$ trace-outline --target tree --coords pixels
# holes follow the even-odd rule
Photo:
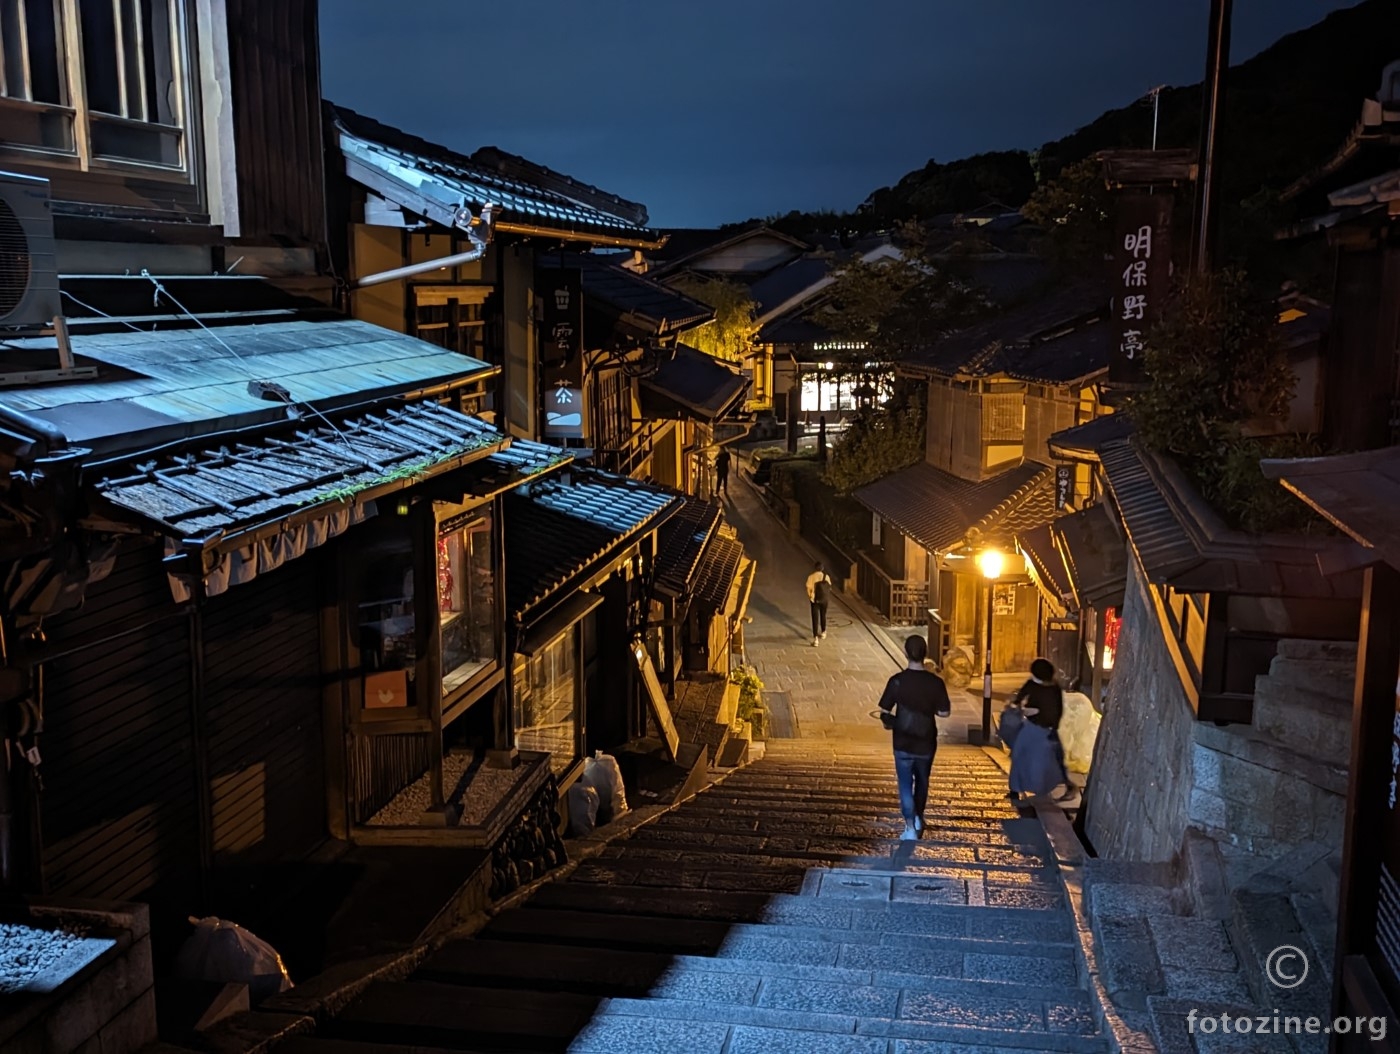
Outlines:
[[[1205,276],[1193,275],[1180,286],[1162,319],[1146,336],[1144,359],[1148,388],[1131,396],[1126,407],[1141,441],[1150,449],[1175,459],[1213,506],[1237,527],[1254,532],[1306,527],[1313,521],[1306,509],[1275,484],[1265,480],[1259,468],[1260,458],[1318,452],[1310,441],[1298,436],[1250,438],[1257,425],[1275,425],[1287,415],[1296,382],[1279,345],[1276,304],[1252,291],[1246,273],[1239,270],[1226,270]]]
[[[685,277],[672,284],[678,291],[715,309],[715,321],[685,334],[684,343],[722,360],[741,364],[752,349],[752,340],[758,329],[755,319],[756,305],[744,288],[726,280]]]
[[[838,494],[845,495],[862,486],[922,460],[925,448],[925,403],[922,391],[916,390],[878,410],[867,411],[857,416],[839,442],[833,446],[824,478]]]
[[[1103,176],[1101,163],[1092,157],[1066,167],[1056,178],[1038,187],[1022,209],[1027,219],[1043,228],[1049,255],[1064,267],[1092,267],[1102,270],[1104,258],[1111,251],[1113,235],[1113,202]]]

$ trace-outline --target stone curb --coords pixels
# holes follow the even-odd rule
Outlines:
[[[1076,960],[1086,981],[1095,1017],[1114,1054],[1158,1054],[1158,1047],[1147,1034],[1133,1030],[1123,1021],[1112,1002],[1103,979],[1090,922],[1084,905],[1083,872],[1086,857],[1083,848],[1063,811],[1054,805],[1034,805],[1035,811],[1055,855],[1057,872],[1064,894],[1072,912],[1077,933]]]
[[[545,885],[566,878],[582,863],[600,854],[608,845],[682,806],[695,795],[665,805],[643,806],[632,810],[590,837],[566,840],[569,861],[471,916],[464,924],[401,951],[336,964],[285,993],[266,1001],[258,1010],[236,1015],[205,1033],[199,1050],[161,1042],[144,1048],[142,1054],[266,1054],[285,1039],[313,1033],[320,1023],[336,1015],[376,982],[403,980],[446,943],[472,937],[496,916],[519,905]],[[697,794],[724,781],[741,766],[713,777]]]

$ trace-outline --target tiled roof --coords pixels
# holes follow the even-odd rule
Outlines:
[[[800,240],[759,223],[737,229],[695,228],[669,229],[665,231],[668,238],[666,246],[648,253],[648,257],[655,262],[658,270],[666,272],[682,268],[687,261],[731,245],[738,244],[759,235],[787,242],[800,251],[808,251],[812,247]]]
[[[806,255],[799,258],[756,281],[749,288],[749,294],[756,304],[756,316],[760,318],[829,276],[836,263],[825,255]]]
[[[1067,571],[1074,601],[1079,610],[1089,606],[1100,607],[1109,602],[1120,603],[1125,586],[1127,570],[1127,544],[1113,522],[1107,509],[1099,504],[1076,513],[1056,519],[1052,525],[1061,564]]]
[[[698,569],[693,590],[692,609],[705,613],[720,612],[724,608],[744,553],[744,548],[731,528],[722,528],[705,550]]]
[[[76,357],[107,367],[98,379],[0,390],[0,404],[55,425],[72,441],[103,452],[136,449],[154,435],[167,442],[173,432],[182,438],[205,432],[286,421],[287,405],[250,391],[250,382],[261,381],[281,386],[292,401],[324,410],[485,374],[492,370],[488,364],[399,333],[353,319],[315,322],[298,320],[199,328],[182,328],[73,335],[72,346]],[[54,349],[52,336],[9,342],[22,350]]]
[[[502,176],[528,185],[541,187],[560,193],[565,197],[644,227],[649,221],[648,211],[645,206],[580,181],[518,155],[512,154],[493,146],[478,148],[470,157],[473,162]]]
[[[95,491],[112,504],[146,518],[177,538],[200,538],[219,532],[242,531],[271,523],[302,509],[354,499],[361,503],[383,490],[400,488],[454,468],[475,452],[483,457],[509,440],[484,422],[429,401],[386,407],[333,423],[318,420],[245,442],[230,441],[186,454],[170,454],[107,468],[94,484]]]
[[[657,527],[682,507],[683,499],[669,491],[602,472],[588,471],[565,478],[555,477],[507,494],[505,501],[506,594],[509,613],[517,618],[643,531]]]
[[[1017,345],[1030,346],[1046,336],[1055,334],[1106,310],[1109,298],[1098,283],[1079,283],[1056,291],[1034,301],[963,330],[952,334],[928,348],[906,356],[904,367],[913,372],[951,377],[961,375],[988,376],[1004,365],[1003,352]]]
[[[1098,462],[1100,449],[1110,443],[1128,438],[1133,432],[1132,420],[1127,414],[1119,412],[1099,416],[1083,424],[1059,431],[1049,436],[1048,445],[1050,456],[1067,460]]]
[[[738,370],[702,352],[684,345],[677,345],[660,364],[656,371],[641,380],[643,404],[661,416],[669,416],[667,407],[657,404],[656,396],[693,416],[708,422],[716,419],[732,408],[746,390],[747,382]]]
[[[714,320],[714,309],[692,298],[593,254],[576,253],[563,255],[563,266],[580,268],[584,298],[599,301],[622,315],[628,316],[650,329],[659,337],[685,330]],[[557,258],[553,253],[547,258],[552,261]]]
[[[1355,540],[1393,567],[1400,569],[1400,446],[1380,450],[1310,459],[1271,459],[1261,463],[1265,477],[1279,480],[1281,484]]]
[[[689,591],[703,553],[721,520],[721,509],[718,503],[697,498],[687,498],[682,508],[660,528],[658,534],[654,581],[657,592],[672,597],[682,596]]]
[[[1052,470],[1044,465],[1029,461],[982,482],[967,481],[923,462],[887,476],[854,492],[856,500],[930,552],[947,552],[961,543],[972,528],[997,537],[1030,529],[1053,516]]]
[[[983,368],[986,375],[1000,374],[1032,383],[1059,385],[1085,380],[1107,370],[1113,341],[1113,328],[1106,320],[1092,320],[1058,336],[1024,345],[1019,344],[1003,345]]]
[[[349,176],[411,212],[448,227],[460,227],[487,204],[495,205],[501,210],[494,223],[497,230],[523,229],[526,234],[544,230],[568,239],[650,247],[660,245],[664,236],[616,213],[576,199],[586,197],[596,202],[604,194],[591,187],[588,194],[561,193],[557,175],[541,168],[553,178],[529,180],[529,163],[505,165],[503,175],[497,151],[486,164],[345,109],[330,107]]]

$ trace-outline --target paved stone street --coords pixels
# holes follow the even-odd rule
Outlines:
[[[805,549],[791,540],[752,487],[737,478],[725,507],[726,517],[735,525],[748,553],[758,562],[758,573],[748,611],[752,621],[744,631],[747,656],[770,692],[786,692],[795,714],[800,738],[829,738],[844,742],[888,746],[889,735],[871,715],[887,679],[905,665],[899,644],[863,621],[846,598],[837,592],[829,605],[828,638],[812,648],[809,607],[804,584],[814,562]],[[941,736],[950,741],[966,741],[966,725],[981,723],[980,703],[965,692],[953,691],[953,718],[941,723]]]

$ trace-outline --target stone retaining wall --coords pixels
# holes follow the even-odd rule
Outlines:
[[[1130,553],[1122,626],[1112,683],[1096,745],[1087,797],[1087,833],[1096,851],[1104,857],[1144,861],[1169,861],[1178,851],[1188,824],[1192,791],[1195,715],[1182,687],[1135,560]]]

